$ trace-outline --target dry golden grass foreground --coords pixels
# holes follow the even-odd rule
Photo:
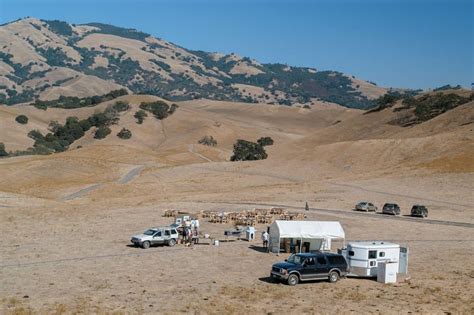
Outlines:
[[[472,225],[474,221],[473,103],[466,104],[419,125],[404,128],[389,124],[399,114],[390,109],[368,115],[331,104],[319,104],[309,109],[200,100],[179,103],[177,112],[161,122],[149,115],[141,126],[136,123],[133,115],[141,101],[155,100],[153,96],[122,96],[133,108],[121,114],[119,122],[105,140],[92,139],[93,129],[64,153],[45,156],[24,156],[0,160],[0,236],[2,240],[0,260],[0,313],[162,313],[166,312],[201,313],[409,313],[470,313],[474,312],[472,252],[474,245]],[[170,220],[161,216],[166,208],[176,208],[194,211],[205,209],[231,210],[280,205],[303,209],[306,200],[313,209],[308,214],[309,219],[342,221],[348,240],[378,239],[397,242],[410,248],[410,281],[393,286],[380,284],[367,279],[345,279],[334,285],[323,282],[308,283],[293,287],[269,283],[267,277],[272,263],[287,258],[259,252],[259,243],[233,242],[217,247],[202,245],[191,249],[178,246],[173,248],[161,247],[144,250],[127,247],[131,235],[151,226],[169,224]],[[67,116],[87,117],[96,110],[104,110],[108,103],[96,107],[73,110],[51,109],[41,111],[29,106],[0,107],[0,140],[11,150],[24,149],[33,144],[26,134],[31,129],[46,131],[50,120],[64,121]],[[254,140],[269,135],[276,142],[267,148],[269,159],[255,162],[228,162],[236,139]],[[380,208],[385,201],[400,203],[403,216],[396,218],[375,214],[355,213],[352,209],[356,201],[371,200]],[[429,221],[412,220],[405,216],[416,202],[429,207]],[[203,222],[202,230],[221,238],[226,227]],[[215,148],[196,143],[204,135],[212,135],[219,142]],[[128,141],[115,136],[123,127],[130,129],[133,135]],[[20,113],[30,117],[28,125],[19,125],[13,120]]]

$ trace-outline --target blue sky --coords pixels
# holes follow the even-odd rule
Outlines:
[[[308,66],[323,70],[336,70],[358,76],[386,87],[431,88],[446,84],[470,86],[474,79],[474,25],[473,0],[335,0],[315,1],[218,0],[171,0],[165,1],[153,0],[0,0],[0,24],[22,17],[32,16],[44,19],[57,19],[74,23],[99,22],[138,29],[190,49],[229,53],[234,52],[240,55],[252,57],[262,62],[276,62],[299,66]]]

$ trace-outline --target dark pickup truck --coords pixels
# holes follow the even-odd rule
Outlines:
[[[284,281],[288,283],[288,285],[293,286],[297,284],[301,281],[328,279],[332,283],[337,282],[341,277],[345,277],[349,271],[347,262],[343,256],[339,254],[322,252],[315,253],[305,253],[293,254],[286,261],[273,264],[271,272],[271,278],[280,281]]]

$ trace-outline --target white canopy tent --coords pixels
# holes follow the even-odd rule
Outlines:
[[[280,250],[281,239],[300,240],[300,248],[297,250],[301,251],[301,246],[304,242],[309,244],[308,250],[330,250],[331,246],[331,240],[336,239],[345,239],[345,233],[340,223],[336,221],[292,221],[276,220],[270,227],[270,244],[272,252],[279,252]]]

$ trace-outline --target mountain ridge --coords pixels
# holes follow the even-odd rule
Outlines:
[[[43,100],[54,99],[60,95],[81,97],[102,94],[125,87],[134,94],[150,94],[176,101],[204,98],[219,100],[291,105],[296,103],[310,105],[317,101],[329,102],[352,108],[367,108],[373,105],[374,99],[385,94],[389,90],[336,71],[322,71],[309,67],[294,67],[282,64],[264,64],[248,57],[187,49],[140,31],[101,23],[73,24],[57,20],[41,20],[34,18],[24,18],[0,26],[0,103],[13,104],[33,101],[38,98]]]

